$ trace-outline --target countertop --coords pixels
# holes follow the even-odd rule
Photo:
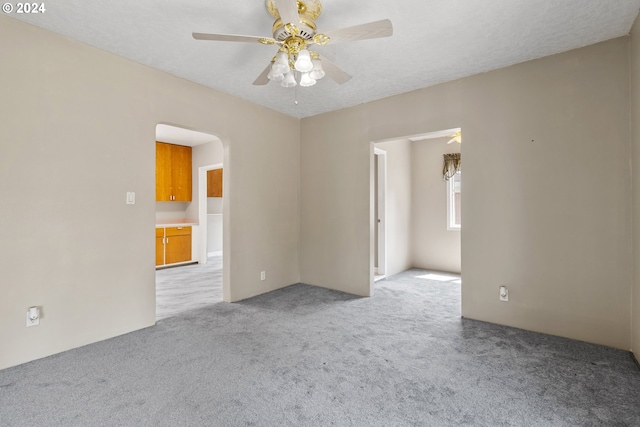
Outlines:
[[[159,220],[156,221],[156,228],[169,227],[192,226],[198,226],[198,221],[193,219],[183,218],[181,219]]]

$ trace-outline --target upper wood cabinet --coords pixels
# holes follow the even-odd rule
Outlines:
[[[215,169],[207,171],[207,197],[222,197],[223,179],[223,169]]]
[[[173,201],[186,202],[192,200],[192,147],[156,142],[156,201]]]

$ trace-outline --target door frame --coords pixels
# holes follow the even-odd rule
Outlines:
[[[375,267],[376,263],[373,264],[374,274],[379,279],[385,277],[387,269],[387,256],[386,245],[387,235],[386,212],[386,195],[387,173],[387,154],[384,150],[374,147],[374,160],[377,166],[377,189],[375,183],[375,179],[372,183],[374,193],[377,192],[377,206],[378,218],[374,218],[374,234],[377,230],[377,268]]]
[[[207,230],[208,226],[207,215],[207,172],[210,170],[219,169],[223,169],[223,162],[210,165],[202,166],[198,168],[198,179],[199,183],[198,188],[198,219],[200,227],[199,236],[200,242],[198,250],[198,262],[202,264],[206,264],[208,259],[207,248]],[[224,215],[223,217],[223,228],[224,226]],[[224,250],[224,242],[223,244],[223,252]]]

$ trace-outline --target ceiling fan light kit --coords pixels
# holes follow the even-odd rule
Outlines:
[[[311,71],[313,67],[311,60],[310,52],[305,49],[299,51],[297,57],[295,61],[294,66],[296,70],[305,73]]]
[[[307,38],[311,38],[315,33],[315,24],[313,24],[314,30],[306,33],[306,38],[300,37],[300,31],[295,25],[289,24],[276,28],[274,23],[274,36],[284,37],[280,49],[271,65],[271,69],[268,75],[269,80],[281,81],[281,86],[286,87],[295,87],[298,83],[293,72],[297,70],[300,74],[299,81],[300,86],[307,87],[315,85],[317,80],[321,79],[325,74],[320,63],[318,52],[312,52],[307,49]],[[281,28],[285,29],[283,33],[276,33]],[[310,76],[308,72],[314,72],[315,77]],[[276,24],[281,23],[282,19],[277,19]],[[298,6],[298,10],[304,10],[304,7]],[[291,73],[291,78],[285,77]]]
[[[232,41],[239,42],[257,42],[267,45],[278,45],[279,49],[272,61],[253,84],[264,85],[271,81],[279,82],[284,87],[294,87],[298,85],[305,87],[312,86],[326,75],[339,84],[345,83],[352,77],[327,59],[321,57],[317,52],[309,50],[310,46],[316,45],[321,46],[330,42],[353,41],[392,36],[392,24],[388,19],[341,29],[324,34],[318,33],[315,21],[322,13],[322,4],[320,0],[266,0],[266,9],[276,19],[272,28],[273,38],[240,35],[193,33],[193,37],[198,40]]]
[[[294,77],[292,72],[288,72],[283,78],[281,85],[281,86],[286,87],[293,87],[297,85],[297,83]]]
[[[326,74],[322,66],[321,62],[319,58],[312,58],[313,67],[310,73],[311,78],[315,79],[316,80],[322,79],[325,75]]]
[[[316,84],[316,80],[310,77],[309,73],[306,72],[301,74],[300,82],[300,86],[305,87],[314,86],[312,85]]]

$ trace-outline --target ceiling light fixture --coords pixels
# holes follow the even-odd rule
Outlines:
[[[317,81],[321,79],[325,76],[325,72],[320,61],[318,52],[308,50],[308,43],[306,39],[300,36],[300,29],[293,24],[287,24],[285,30],[288,35],[283,41],[279,51],[273,59],[270,70],[267,76],[269,80],[280,81],[283,87],[293,87],[299,84],[303,87],[307,87],[315,85]],[[294,75],[293,71],[297,72],[298,76]],[[292,75],[288,79],[287,75]]]
[[[313,86],[326,75],[339,84],[347,82],[352,77],[336,65],[308,48],[313,45],[320,46],[330,43],[371,39],[392,36],[393,30],[391,22],[387,19],[340,29],[324,34],[317,32],[315,21],[322,13],[322,0],[266,0],[266,9],[276,19],[271,30],[274,38],[242,35],[224,34],[192,33],[194,39],[205,40],[243,42],[257,42],[267,45],[278,45],[279,49],[272,61],[255,81],[253,85],[264,85],[271,81],[279,82],[284,87],[294,87],[298,85],[305,87]]]

